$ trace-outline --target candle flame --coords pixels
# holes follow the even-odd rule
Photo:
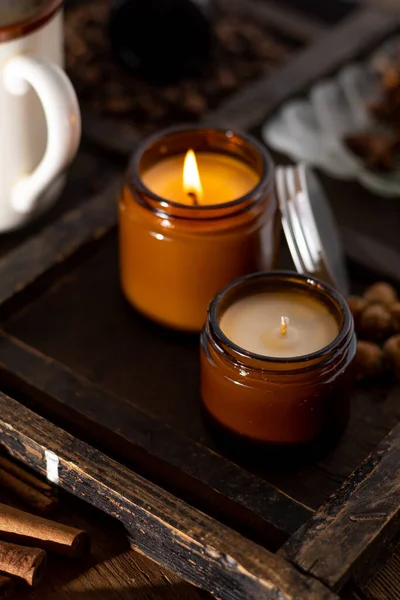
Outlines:
[[[183,169],[183,188],[185,193],[192,198],[194,204],[198,204],[203,197],[203,190],[200,177],[195,154],[193,150],[190,149],[187,153],[185,157]]]
[[[282,336],[285,336],[287,334],[287,330],[289,322],[289,318],[287,317],[281,316],[280,332]]]

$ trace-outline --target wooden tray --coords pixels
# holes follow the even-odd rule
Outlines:
[[[377,449],[354,473],[328,502],[275,554],[196,509],[25,408],[21,404],[0,392],[0,434],[2,444],[13,457],[22,461],[43,475],[47,473],[46,455],[49,449],[58,456],[58,483],[63,489],[116,518],[123,524],[135,547],[157,562],[172,570],[185,579],[209,591],[218,598],[227,599],[314,600],[339,600],[334,590],[340,590],[351,579],[362,582],[373,566],[377,569],[377,558],[382,559],[382,546],[385,545],[385,557],[392,551],[399,520],[397,467],[400,456],[400,425],[384,439]],[[395,554],[365,589],[369,598],[380,598],[381,582],[387,579],[386,590],[391,590],[390,570],[400,556]],[[343,598],[356,600],[360,597],[354,589],[347,588]]]
[[[0,361],[1,389],[14,398],[0,395],[1,440],[12,454],[43,473],[45,448],[55,451],[61,460],[60,485],[122,520],[134,539],[135,545],[144,553],[221,598],[282,598],[329,599],[351,579],[361,583],[378,557],[394,543],[399,528],[398,465],[400,457],[400,429],[396,426],[400,411],[400,388],[380,385],[357,389],[353,398],[353,413],[350,425],[335,451],[316,463],[281,473],[270,464],[257,468],[236,464],[218,452],[201,418],[198,391],[198,339],[162,330],[138,316],[122,299],[118,283],[116,229],[116,182],[49,224],[42,232],[28,235],[24,241],[11,235],[11,249],[0,261]],[[285,98],[303,89],[309,81],[331,70],[397,28],[396,18],[366,9],[344,22],[339,36],[335,30],[313,49],[225,107],[225,111],[207,119],[250,128],[257,134],[260,121]],[[398,207],[395,200],[385,200],[385,208],[377,212],[376,198],[356,186],[324,180],[340,223],[345,229],[346,249],[353,259],[352,278],[355,289],[365,286],[378,272],[398,280]],[[114,461],[71,435],[95,445],[119,461]],[[70,431],[61,432],[50,420]],[[24,404],[43,417],[25,409]]]

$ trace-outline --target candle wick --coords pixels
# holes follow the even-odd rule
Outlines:
[[[191,199],[193,201],[193,205],[198,206],[199,204],[197,194],[194,192],[187,192],[187,194]]]
[[[287,317],[282,316],[281,318],[280,333],[283,337],[284,336],[287,334],[287,330],[289,322],[289,318]]]

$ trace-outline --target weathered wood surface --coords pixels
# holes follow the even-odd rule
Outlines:
[[[114,451],[130,455],[140,472],[146,466],[157,479],[163,475],[171,487],[182,485],[188,493],[185,477],[189,477],[197,501],[209,502],[217,516],[235,516],[235,505],[239,507],[237,528],[248,527],[255,538],[259,527],[261,539],[267,535],[261,523],[273,520],[278,530],[294,531],[309,515],[307,508],[296,502],[296,513],[281,509],[290,498],[272,496],[272,513],[264,500],[274,488],[264,478],[315,508],[332,492],[386,433],[400,414],[398,398],[382,389],[358,390],[354,398],[355,413],[343,440],[332,454],[314,464],[289,473],[271,472],[268,465],[255,476],[221,457],[214,461],[213,446],[206,433],[198,413],[197,382],[197,345],[161,333],[132,312],[120,299],[114,234],[102,240],[92,257],[82,263],[70,277],[56,278],[64,266],[58,262],[62,253],[70,264],[83,247],[91,247],[97,236],[92,233],[100,230],[100,236],[113,227],[114,214],[96,211],[98,199],[92,199],[92,213],[79,211],[75,215],[76,224],[81,220],[77,215],[87,214],[84,231],[78,227],[78,240],[74,228],[67,229],[66,217],[60,221],[66,238],[57,239],[58,228],[44,230],[44,235],[33,238],[37,231],[34,227],[27,238],[32,238],[13,255],[14,265],[0,273],[0,295],[7,301],[6,308],[13,310],[36,288],[35,281],[57,281],[57,285],[17,314],[6,324],[7,328],[35,347],[65,363],[97,384],[113,390],[119,399],[98,390],[89,403],[88,415],[80,423],[86,436],[99,433],[103,443],[116,441],[109,433],[93,427],[94,420],[108,424],[119,415],[118,425],[132,440],[132,427],[136,432],[136,417],[142,426],[135,452],[120,433]],[[398,18],[383,16],[369,9],[340,26],[340,30],[325,35],[329,45],[316,44],[321,51],[312,58],[309,50],[299,54],[292,67],[288,65],[283,85],[279,73],[269,78],[261,96],[259,86],[255,86],[254,105],[242,104],[242,112],[236,112],[242,102],[228,103],[230,125],[244,127],[266,116],[282,99],[300,91],[315,77],[329,72],[354,51],[362,50],[398,26]],[[44,410],[51,411],[73,427],[69,420],[72,413],[81,415],[80,399],[68,386],[85,380],[60,365],[67,388],[61,391],[54,382],[53,362],[42,356],[37,374],[29,371],[36,363],[29,358],[27,371],[22,373],[19,384],[39,387],[36,399]],[[113,149],[125,156],[137,142],[136,137],[122,135],[112,122],[100,129],[92,121],[92,134],[104,140],[112,138]],[[365,207],[365,195],[355,184],[342,194],[335,184],[338,214],[350,219],[360,204]],[[136,351],[139,346],[149,364],[158,364],[157,379],[164,382],[161,391],[156,381],[150,381],[149,371],[141,371]],[[187,352],[188,356],[183,361],[184,381],[177,386],[164,378],[169,370],[173,376],[175,360]],[[381,208],[387,215],[379,221],[379,227],[395,231],[399,213]],[[168,422],[181,431],[174,433],[182,443],[187,455],[180,455],[171,443],[171,430],[163,424]],[[160,431],[148,415],[147,411],[156,413],[162,420]],[[0,250],[15,247],[15,239],[0,246]],[[172,471],[160,468],[168,460],[174,465]],[[39,250],[40,261],[31,261],[32,252]],[[139,392],[144,413],[135,403]],[[251,522],[248,515],[254,510],[257,517]],[[162,363],[167,345],[170,356]],[[15,266],[23,268],[14,279]],[[225,496],[234,501],[224,506]],[[347,35],[347,40],[341,44],[340,35]],[[32,264],[26,271],[24,262]],[[144,454],[139,449],[142,444],[146,450]],[[86,396],[87,389],[78,387]],[[179,477],[180,468],[186,474]]]
[[[327,26],[323,21],[314,16],[303,14],[299,11],[283,5],[280,3],[269,3],[262,0],[219,0],[220,6],[228,8],[233,13],[239,15],[251,15],[280,33],[293,39],[309,43],[319,36],[326,32]]]
[[[303,51],[295,58],[266,78],[253,84],[223,104],[221,108],[205,116],[204,122],[246,129],[250,129],[260,124],[263,119],[287,99],[302,92],[317,79],[329,75],[347,61],[364,52],[389,35],[399,26],[400,13],[386,12],[377,8],[367,7],[357,11],[332,30],[317,39],[315,43]]]
[[[380,240],[379,241],[360,233],[353,229],[343,227],[342,232],[347,257],[366,269],[379,273],[381,279],[387,279],[399,284],[400,282],[400,251],[396,249],[395,245],[391,246]]]
[[[121,524],[85,503],[77,501],[67,494],[60,492],[60,501],[57,513],[52,517],[60,522],[88,532],[92,540],[91,555],[79,560],[71,560],[48,553],[48,568],[43,580],[38,588],[30,589],[20,586],[12,600],[180,600],[204,600],[211,597],[205,592],[196,589],[173,573],[158,565],[133,549]],[[1,489],[0,494],[1,502],[24,509],[28,508],[19,502],[17,497],[8,495]]]
[[[46,473],[45,450],[52,450],[59,458],[59,484],[62,489],[109,513],[123,523],[135,546],[149,557],[223,600],[264,599],[298,600],[303,597],[309,600],[333,600],[337,597],[315,579],[303,575],[281,557],[271,553],[183,502],[32,412],[4,394],[0,394],[0,435],[3,446],[16,459],[20,460],[42,474]]]
[[[0,304],[4,310],[5,304],[33,284],[37,284],[40,278],[48,274],[57,266],[65,266],[68,260],[106,234],[116,223],[116,203],[117,191],[120,184],[119,180],[111,184],[80,207],[66,213],[42,231],[4,256],[0,261]]]
[[[342,233],[346,254],[355,262],[375,274],[375,278],[384,278],[389,277],[398,284],[400,280],[400,262],[399,253],[400,247],[398,233],[400,229],[400,220],[399,201],[398,197],[386,198],[381,198],[372,192],[361,186],[358,182],[335,179],[324,174],[318,173]]]
[[[283,541],[311,516],[311,512],[307,507],[291,498],[264,480],[255,476],[204,446],[193,441],[133,404],[125,402],[91,384],[88,380],[59,363],[2,332],[0,336],[0,376],[3,386],[7,383],[11,388],[25,391],[35,402],[38,408],[67,422],[87,439],[99,442],[161,483],[200,502],[202,506],[223,520],[230,520],[239,529],[244,529],[251,536],[275,546]]]
[[[362,600],[399,600],[400,596],[400,545],[395,550],[395,551],[385,563],[372,578],[362,589]]]
[[[65,364],[71,369],[118,398],[112,423],[119,420],[118,426],[125,431],[136,428],[135,422],[119,416],[125,405],[134,404],[180,432],[183,436],[216,451],[215,441],[209,434],[202,419],[199,393],[198,336],[181,336],[156,326],[140,316],[123,300],[119,283],[117,241],[112,233],[98,247],[95,252],[42,296],[14,315],[3,325],[7,332],[47,355]],[[390,402],[391,386],[389,382],[386,386],[381,383],[357,388],[352,397],[352,414],[349,426],[336,448],[313,464],[297,466],[285,471],[275,468],[272,461],[259,465],[245,464],[245,470],[251,471],[302,503],[315,508],[327,499],[394,426],[400,417],[396,402]],[[213,468],[209,460],[196,459],[193,453],[191,470],[207,476],[207,480],[218,481],[219,468]],[[238,492],[248,489],[251,476],[248,471],[246,480],[235,477]],[[104,410],[103,404],[93,406],[92,419]],[[179,451],[165,444],[165,453],[180,455]],[[49,410],[59,410],[56,404],[49,401],[45,404]],[[104,442],[109,442],[110,434],[103,434]],[[42,376],[45,380],[51,376],[47,371]],[[90,435],[93,429],[89,427],[84,435]],[[363,278],[359,283],[360,288],[366,284]]]
[[[325,583],[330,588],[338,592],[352,578],[357,581],[365,579],[371,568],[376,567],[379,556],[397,538],[400,528],[400,425],[397,425],[378,447],[346,481],[343,485],[283,547],[280,553],[302,570]],[[400,403],[400,393],[398,399]]]

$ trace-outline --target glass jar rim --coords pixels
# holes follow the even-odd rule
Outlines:
[[[336,348],[340,348],[349,336],[354,331],[353,318],[347,303],[341,294],[330,285],[310,275],[302,274],[288,270],[278,270],[274,271],[264,271],[247,275],[228,284],[212,301],[208,310],[208,320],[212,333],[219,344],[232,350],[241,358],[255,360],[265,365],[280,364],[288,365],[321,360],[330,355]],[[219,305],[226,294],[241,287],[248,281],[253,281],[276,278],[286,280],[290,282],[299,284],[305,288],[312,286],[327,296],[330,296],[339,308],[343,315],[343,320],[338,335],[327,345],[311,353],[292,357],[276,357],[263,355],[251,352],[236,344],[224,334],[219,324],[217,313]]]
[[[271,156],[267,149],[255,138],[251,135],[242,132],[233,128],[216,127],[199,124],[187,124],[174,126],[166,128],[146,138],[140,145],[134,153],[130,161],[128,169],[128,185],[135,187],[139,192],[144,194],[157,203],[164,209],[169,207],[199,214],[202,212],[211,212],[221,210],[221,207],[228,210],[252,200],[267,185],[269,189],[273,184],[274,178],[273,174],[274,168],[274,164]],[[152,191],[145,185],[139,173],[140,162],[147,150],[159,140],[172,135],[191,131],[196,132],[202,132],[213,131],[223,135],[228,138],[235,135],[243,140],[254,148],[258,153],[262,161],[262,172],[259,182],[246,194],[229,202],[206,205],[183,205],[180,203],[165,199]],[[235,157],[233,153],[229,155]]]
[[[0,27],[0,42],[8,41],[25,35],[37,29],[46,23],[60,7],[64,4],[65,0],[47,0],[39,10],[28,17],[14,23]]]

